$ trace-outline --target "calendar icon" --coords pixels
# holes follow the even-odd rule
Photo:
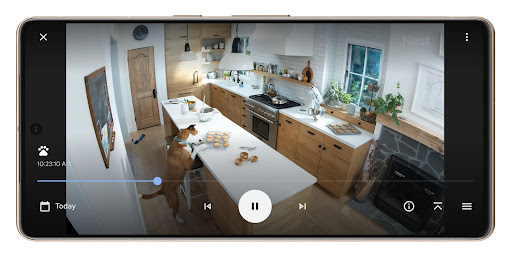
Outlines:
[[[40,212],[50,212],[50,202],[48,201],[41,201],[40,204]]]

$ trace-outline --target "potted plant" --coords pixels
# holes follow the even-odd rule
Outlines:
[[[376,118],[376,114],[375,113],[368,110],[366,108],[362,107],[360,110],[360,116],[361,120],[371,123],[375,123]]]
[[[349,104],[352,102],[353,98],[354,97],[350,96],[352,95],[345,92],[341,92],[343,93],[340,95],[341,103],[342,101],[341,108],[342,110],[347,111],[348,109]]]
[[[401,95],[399,91],[400,87],[400,83],[398,81],[397,86],[397,95],[394,95],[390,93],[385,96],[385,98],[379,97],[376,102],[375,105],[375,114],[386,113],[390,113],[394,121],[396,122],[397,126],[399,126],[399,121],[398,114],[402,113],[402,109],[401,109],[404,104],[404,99],[402,95]]]
[[[343,88],[344,89],[342,84],[336,81],[331,81],[331,86],[327,91],[324,96],[324,100],[326,104],[332,107],[337,107],[337,106],[342,104],[341,100],[341,96],[343,92]]]

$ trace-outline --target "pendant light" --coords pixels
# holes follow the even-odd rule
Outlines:
[[[178,60],[181,61],[185,61],[196,60],[197,58],[195,53],[190,50],[190,46],[188,42],[188,23],[186,28],[187,30],[187,40],[185,46],[184,52],[182,52],[179,56]]]
[[[236,36],[233,41],[232,48],[232,52],[224,56],[219,64],[219,68],[225,70],[253,70],[254,68],[252,60],[249,56],[242,52],[242,46],[240,38],[238,36],[238,22],[236,25]]]

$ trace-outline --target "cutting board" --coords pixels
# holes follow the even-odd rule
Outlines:
[[[310,67],[310,61],[308,61],[308,65],[307,67],[303,69],[302,75],[308,77],[308,81],[306,82],[311,82],[313,78],[313,71]]]

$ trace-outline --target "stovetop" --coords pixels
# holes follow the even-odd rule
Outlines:
[[[300,103],[289,99],[288,98],[286,103],[282,104],[273,104],[272,102],[272,98],[269,96],[265,94],[260,94],[256,95],[253,95],[249,96],[249,98],[268,106],[274,109],[282,109],[294,107],[303,105]]]

